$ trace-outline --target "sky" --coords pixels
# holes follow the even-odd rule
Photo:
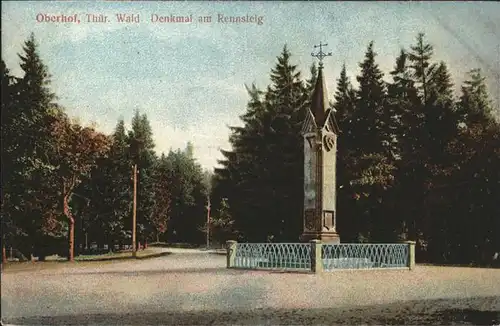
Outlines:
[[[434,47],[434,61],[446,61],[458,90],[468,71],[480,67],[486,77],[492,99],[496,101],[500,93],[500,2],[208,2],[104,1],[87,2],[57,1],[23,2],[11,1],[1,3],[2,58],[13,75],[22,76],[18,56],[26,39],[32,31],[39,45],[39,52],[52,77],[52,90],[70,115],[85,124],[95,123],[102,132],[111,133],[121,117],[129,125],[135,110],[147,114],[152,126],[158,153],[185,147],[188,140],[194,144],[194,155],[205,169],[212,169],[222,157],[220,149],[230,149],[228,126],[241,125],[239,117],[244,113],[249,99],[245,86],[254,83],[264,90],[270,83],[269,74],[286,43],[292,55],[292,59],[305,78],[309,78],[309,68],[316,59],[311,56],[314,44],[327,43],[325,51],[333,54],[324,60],[327,89],[332,100],[341,67],[344,62],[353,85],[369,41],[374,41],[377,62],[389,81],[389,73],[401,48],[409,48],[420,31]],[[164,23],[151,21],[155,16],[193,16],[192,23]],[[219,17],[262,17],[262,24],[251,22],[222,22]],[[71,16],[76,14],[80,23],[41,21],[43,17]],[[139,22],[117,22],[117,14],[139,16]],[[88,22],[87,14],[107,16],[107,22]],[[213,18],[211,22],[198,22],[200,16]]]

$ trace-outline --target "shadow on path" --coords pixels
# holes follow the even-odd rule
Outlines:
[[[152,275],[173,274],[171,273],[180,274],[212,274],[216,273],[235,274],[242,274],[242,271],[232,270],[225,267],[209,267],[205,268],[194,267],[190,268],[173,268],[152,270],[120,271],[81,271],[77,270],[71,272],[71,275],[90,275],[94,274],[101,275],[128,276],[147,276]],[[243,271],[244,273],[249,271]]]
[[[214,274],[237,275],[243,275],[247,274],[258,275],[285,274],[304,275],[310,275],[314,276],[315,274],[309,271],[291,271],[274,269],[276,270],[250,269],[229,269],[224,266],[219,267],[181,267],[177,268],[173,267],[169,267],[164,269],[146,270],[113,270],[109,271],[95,270],[80,270],[76,269],[67,271],[68,274],[75,275],[93,275],[126,276],[124,277],[133,276],[150,276],[168,274]]]
[[[402,302],[389,305],[381,305],[364,307],[319,309],[256,309],[245,311],[209,311],[183,312],[167,311],[159,313],[145,313],[73,315],[46,317],[42,316],[36,317],[17,318],[10,320],[4,320],[4,322],[16,324],[45,325],[120,325],[124,324],[133,325],[214,325],[253,325],[257,324],[282,325],[299,324],[303,325],[334,324],[343,324],[426,325],[448,324],[457,323],[463,325],[495,325],[500,323],[500,298],[496,297],[479,298],[427,300]],[[497,310],[479,310],[474,308],[460,309],[448,309],[450,305],[467,302],[472,303],[476,306],[481,306],[488,301],[493,302],[493,307]]]

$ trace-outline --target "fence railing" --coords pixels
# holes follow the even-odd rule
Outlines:
[[[351,243],[349,244],[322,244],[322,261],[324,270],[329,271],[336,269],[354,269],[377,268],[404,268],[408,267],[409,255],[409,244],[363,244]]]
[[[311,270],[311,256],[310,252],[311,246],[306,243],[236,243],[236,251],[234,259],[234,267],[245,268],[293,269],[302,269]]]
[[[343,269],[365,269],[394,268],[413,269],[415,262],[415,242],[411,241],[403,243],[381,244],[360,244],[354,243],[334,244],[322,243],[318,240],[313,240],[308,243],[239,243],[232,241],[227,241],[227,267],[245,269],[277,269],[319,272],[324,271],[331,271]]]

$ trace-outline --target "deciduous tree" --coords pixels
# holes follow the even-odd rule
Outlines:
[[[99,158],[107,154],[110,145],[110,141],[108,137],[90,127],[83,127],[77,123],[72,123],[64,113],[60,113],[51,124],[51,135],[54,141],[50,153],[54,168],[54,184],[58,186],[63,212],[69,223],[69,236],[68,260],[74,261],[74,241],[75,217],[71,210],[70,203],[71,197],[76,187],[81,183],[83,178],[92,170]]]

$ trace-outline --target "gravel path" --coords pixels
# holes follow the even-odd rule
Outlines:
[[[216,325],[335,324],[500,324],[500,269],[484,269],[418,266],[414,271],[342,271],[320,275],[257,271],[226,270],[224,256],[191,251],[189,255],[180,251],[169,256],[141,261],[128,261],[78,268],[68,267],[30,272],[4,272],[2,276],[2,319],[4,323],[19,324],[53,325],[116,324],[124,325],[153,324],[173,325],[188,324]]]

